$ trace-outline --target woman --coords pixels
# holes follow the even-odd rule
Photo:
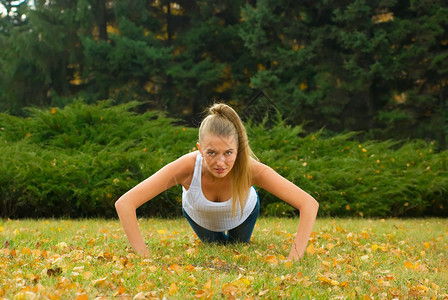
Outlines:
[[[259,199],[253,185],[257,185],[293,206],[300,211],[299,227],[288,258],[294,261],[303,256],[318,210],[318,203],[308,194],[295,185],[278,174],[272,169],[253,158],[245,129],[237,113],[230,107],[224,104],[215,104],[209,110],[208,116],[202,121],[199,131],[198,151],[187,154],[170,163],[123,195],[115,204],[119,218],[130,243],[138,254],[148,257],[149,253],[139,230],[136,215],[136,209],[143,204],[174,185],[181,184],[183,188],[182,207],[184,215],[199,238],[205,242],[249,242],[259,211]]]

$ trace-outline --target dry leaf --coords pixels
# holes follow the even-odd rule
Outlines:
[[[176,282],[175,284],[174,282],[170,284],[169,291],[169,295],[171,295],[172,296],[177,294],[178,292],[178,288],[176,284]]]
[[[310,244],[306,249],[306,253],[309,255],[311,255],[315,254],[316,251],[313,244]]]
[[[105,286],[106,284],[107,276],[96,280],[94,280],[92,281],[92,285],[96,287]]]
[[[126,291],[126,289],[122,286],[120,286],[116,292],[115,291],[114,296],[116,296],[123,295]]]
[[[58,276],[62,273],[62,269],[58,267],[59,268],[49,269],[48,269],[46,273],[47,273],[47,276],[53,276],[57,277]]]
[[[133,297],[133,300],[142,300],[147,299],[147,298],[144,292],[141,292],[137,294]]]
[[[206,292],[203,290],[197,290],[197,292],[195,294],[195,298],[202,298],[206,296]]]
[[[277,260],[276,256],[272,255],[267,255],[266,257],[265,255],[265,260],[271,264],[275,264],[274,265],[278,264],[278,260]]]
[[[169,268],[169,270],[171,270],[177,273],[178,273],[178,274],[183,272],[183,269],[179,264],[175,263],[176,264],[172,264]]]
[[[238,290],[238,288],[234,285],[230,283],[229,283],[222,285],[222,292],[227,295],[230,296],[235,296]]]

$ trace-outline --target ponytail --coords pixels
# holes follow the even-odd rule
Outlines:
[[[246,131],[244,126],[238,114],[228,105],[220,103],[221,104],[215,104],[209,108],[208,116],[203,120],[199,129],[199,143],[206,134],[211,134],[228,137],[232,136],[236,138],[238,146],[236,159],[233,167],[231,171],[232,201],[232,212],[235,214],[237,204],[239,204],[242,213],[247,200],[252,179],[251,176],[250,161],[250,157],[254,156],[250,148]]]

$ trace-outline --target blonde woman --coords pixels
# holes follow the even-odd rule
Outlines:
[[[249,242],[258,214],[260,205],[258,196],[253,186],[255,185],[271,193],[299,210],[300,216],[297,233],[288,258],[295,261],[303,256],[315,221],[319,205],[311,196],[267,166],[255,159],[249,146],[246,131],[237,113],[226,104],[216,104],[209,108],[209,114],[202,122],[199,129],[198,151],[187,154],[170,163],[123,195],[115,204],[118,215],[130,244],[137,253],[147,257],[149,253],[139,230],[136,215],[136,209],[165,190],[179,184],[183,186],[182,207],[184,215],[194,231],[203,242]]]

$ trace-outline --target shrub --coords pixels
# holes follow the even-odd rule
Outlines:
[[[196,140],[196,130],[173,124],[176,120],[165,117],[161,112],[150,112],[138,115],[130,111],[139,104],[135,102],[112,107],[111,102],[102,102],[97,105],[86,105],[79,101],[62,109],[30,109],[30,117],[25,119],[4,114],[0,115],[1,133],[0,137],[1,153],[0,160],[3,172],[0,176],[1,217],[64,216],[78,217],[97,216],[114,216],[115,212],[113,204],[122,194],[178,156],[191,149],[191,142]],[[172,205],[173,191],[169,191],[141,209],[145,212],[153,214],[174,215],[179,212],[177,205]]]
[[[392,216],[396,217],[432,215],[447,215],[448,197],[448,181],[447,164],[448,152],[435,153],[434,143],[428,143],[418,140],[405,142],[401,141],[368,141],[361,144],[355,138],[357,134],[353,132],[325,138],[322,131],[306,135],[300,127],[289,127],[280,118],[269,130],[262,124],[249,126],[252,146],[261,161],[267,163],[283,176],[289,179],[316,198],[320,203],[320,215],[337,216],[360,216],[379,217]],[[278,201],[275,197],[260,190],[260,198],[266,204]]]
[[[123,194],[138,183],[154,173],[167,163],[192,150],[197,139],[197,129],[180,126],[178,120],[169,118],[160,112],[150,112],[138,114],[132,112],[139,104],[135,102],[115,106],[106,101],[91,106],[78,101],[62,109],[30,109],[28,118],[13,117],[7,114],[0,114],[0,201],[1,217],[69,217],[115,216],[114,202]],[[370,141],[360,144],[353,132],[326,138],[324,130],[308,134],[299,126],[290,127],[279,117],[267,127],[266,120],[258,124],[247,122],[247,128],[252,147],[259,159],[312,195],[320,204],[320,215],[337,216],[401,217],[406,216],[447,215],[448,184],[447,165],[448,152],[436,152],[434,144],[421,141]],[[147,216],[181,216],[181,191],[179,187],[174,187],[143,206],[138,213]],[[263,214],[282,216],[292,216],[295,211],[272,195],[259,190]]]

